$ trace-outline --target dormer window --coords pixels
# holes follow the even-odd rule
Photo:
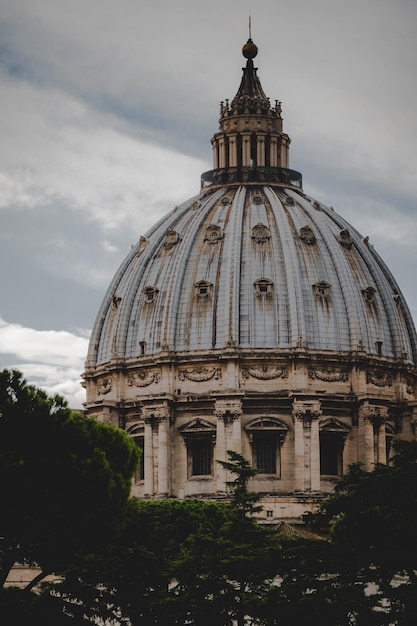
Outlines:
[[[143,295],[144,293],[144,299],[147,304],[154,302],[156,298],[159,291],[156,287],[152,286],[146,286],[142,291]]]
[[[272,297],[272,291],[273,283],[270,279],[262,278],[255,281],[254,286],[257,297]]]
[[[223,235],[222,229],[219,226],[212,224],[207,227],[206,232],[205,241],[207,241],[211,244],[215,244],[220,240],[222,239]]]
[[[343,246],[347,248],[351,248],[352,246],[352,241],[350,233],[348,229],[342,229],[344,230],[340,231],[339,237],[339,241]]]
[[[200,281],[194,285],[194,292],[196,297],[199,298],[207,298],[211,296],[213,284],[207,281]]]
[[[306,243],[310,245],[312,245],[316,243],[316,238],[313,231],[309,225],[306,225],[300,229],[300,239]]]
[[[259,244],[263,244],[267,242],[270,238],[270,233],[269,228],[262,224],[263,223],[258,223],[257,225],[252,228],[252,234],[251,236],[254,241]]]
[[[170,249],[174,246],[179,243],[180,239],[179,233],[174,230],[170,229],[167,232],[165,240],[162,246],[166,249]]]
[[[321,281],[321,282],[314,284],[313,287],[315,295],[321,299],[326,299],[330,297],[330,289],[331,285],[325,281]]]
[[[376,290],[373,286],[368,286],[362,290],[362,293],[365,300],[368,304],[374,303],[376,299]]]

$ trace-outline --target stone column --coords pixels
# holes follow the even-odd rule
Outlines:
[[[273,136],[271,136],[270,141],[270,166],[273,167],[277,167],[278,165],[278,152],[277,137]]]
[[[217,415],[216,434],[216,451],[215,460],[216,483],[216,488],[217,492],[222,493],[226,492],[226,470],[218,463],[216,461],[226,461],[226,449],[225,426],[222,415]]]
[[[317,414],[312,417],[310,424],[311,426],[311,436],[310,440],[311,446],[310,456],[311,462],[311,491],[320,491],[320,450],[319,427],[319,422],[318,420],[319,414]]]
[[[265,166],[265,141],[266,133],[259,133],[258,131],[257,136],[257,166]]]
[[[238,135],[234,134],[228,136],[229,142],[229,167],[236,167],[237,165],[237,145],[236,141]]]
[[[149,497],[154,495],[154,481],[153,458],[154,454],[153,445],[153,430],[152,426],[153,418],[145,418],[144,431],[144,495]]]
[[[224,136],[219,139],[219,167],[222,168],[226,167],[226,149]]]
[[[379,441],[381,425],[385,420],[387,415],[387,408],[369,405],[363,405],[359,411],[358,440],[359,446],[359,460],[363,465],[365,470],[371,471],[378,461],[379,447]],[[384,435],[383,439],[385,448],[385,437]],[[385,427],[384,425],[383,431],[385,435]],[[385,451],[383,455],[386,461]]]
[[[386,430],[385,423],[381,422],[379,426],[378,433],[378,442],[377,459],[377,463],[383,464],[387,464],[386,443]]]
[[[168,448],[168,417],[164,417],[159,420],[158,435],[158,497],[166,497],[169,495],[168,478],[168,465],[169,461]]]
[[[295,472],[295,478],[294,491],[304,491],[304,439],[303,418],[302,414],[296,414],[294,417],[294,439],[295,437],[294,446]]]
[[[240,398],[230,399],[216,399],[215,412],[217,419],[217,431],[216,442],[217,460],[228,460],[227,450],[232,450],[239,453],[241,452],[241,426],[242,404]],[[226,482],[227,478],[225,470],[217,463],[217,492],[226,492]]]
[[[251,154],[251,137],[250,133],[243,133],[241,134],[242,140],[242,166],[244,167],[248,167],[250,166]]]
[[[318,420],[321,413],[319,401],[294,401],[293,410],[295,445],[294,451],[295,461],[295,483],[294,487],[295,491],[320,491],[320,469],[319,426]]]

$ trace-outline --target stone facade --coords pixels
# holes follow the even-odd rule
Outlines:
[[[228,450],[240,451],[259,471],[249,488],[263,495],[265,519],[298,517],[332,489],[332,481],[353,462],[360,461],[369,469],[388,460],[392,438],[414,439],[417,416],[416,385],[417,339],[411,316],[398,285],[369,242],[334,211],[303,193],[300,174],[288,168],[289,137],[282,131],[281,104],[271,107],[262,89],[253,64],[257,46],[250,42],[242,49],[247,62],[236,98],[221,104],[219,132],[213,136],[214,170],[203,174],[201,193],[175,208],[137,243],[117,272],[102,303],[93,330],[84,374],[88,414],[127,430],[143,451],[132,493],[146,498],[185,497],[225,498],[227,474],[217,461],[226,460]]]

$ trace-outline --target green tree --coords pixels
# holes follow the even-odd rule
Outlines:
[[[342,585],[354,584],[363,588],[364,596],[352,618],[352,624],[368,624],[408,626],[414,624],[417,611],[417,545],[415,540],[417,529],[417,442],[396,441],[393,445],[393,457],[389,465],[379,465],[369,473],[356,463],[336,484],[334,494],[324,501],[318,513],[307,517],[313,527],[328,530],[330,539],[338,557],[336,568]]]
[[[4,370],[0,374],[0,578],[3,585],[14,562],[38,564],[42,571],[33,584],[52,571],[58,572],[67,566],[76,551],[96,545],[105,540],[129,495],[132,476],[138,460],[137,448],[123,431],[72,412],[60,396],[50,397],[43,391],[27,383],[20,372]]]

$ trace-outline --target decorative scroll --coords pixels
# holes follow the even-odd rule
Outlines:
[[[160,379],[160,372],[156,371],[152,372],[144,372],[128,375],[128,386],[144,387],[148,386],[153,383],[158,383]]]
[[[348,371],[344,370],[339,370],[331,368],[326,368],[328,369],[316,370],[310,369],[308,373],[310,379],[318,379],[323,381],[330,382],[347,381],[349,376]]]
[[[370,383],[376,386],[382,387],[387,386],[391,387],[393,383],[393,380],[391,375],[385,374],[379,374],[367,372],[367,383]]]
[[[301,421],[308,420],[314,420],[319,418],[322,412],[318,409],[301,408],[297,408],[297,409],[293,411],[293,417]]]
[[[110,392],[112,388],[112,378],[107,378],[102,380],[98,381],[97,386],[97,391],[98,395],[104,395]]]
[[[200,367],[189,370],[180,370],[179,375],[179,379],[183,381],[185,379],[189,380],[193,382],[200,382],[207,381],[213,379],[217,379],[221,378],[221,368],[208,368]]]
[[[284,378],[284,379],[288,377],[288,371],[286,367],[278,368],[268,368],[266,365],[262,368],[244,368],[242,371],[242,376],[247,379],[247,378],[251,377],[255,378],[259,380],[270,380],[280,378]]]

